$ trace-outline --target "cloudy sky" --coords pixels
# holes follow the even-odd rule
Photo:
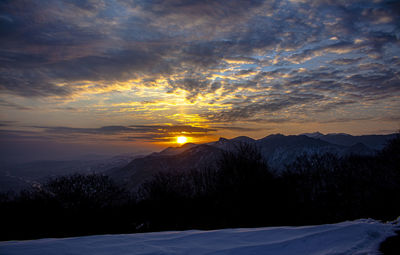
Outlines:
[[[194,143],[241,135],[260,138],[272,133],[295,134],[318,131],[325,133],[344,132],[352,134],[391,133],[400,128],[400,5],[398,1],[270,0],[125,0],[6,0],[0,2],[0,139],[3,157],[19,156],[22,150],[38,157],[83,153],[115,153],[149,151],[170,145],[177,135],[185,135]]]

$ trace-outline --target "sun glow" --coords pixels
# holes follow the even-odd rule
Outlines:
[[[188,141],[187,137],[183,136],[179,136],[179,138],[178,136],[176,142],[179,144],[183,144],[187,143],[187,139]]]

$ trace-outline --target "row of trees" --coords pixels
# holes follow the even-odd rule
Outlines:
[[[145,211],[154,212],[154,215],[147,215],[148,230],[157,230],[197,228],[204,229],[232,227],[244,227],[286,225],[299,225],[329,223],[360,218],[372,218],[384,220],[392,220],[400,215],[400,139],[398,138],[390,142],[383,151],[374,156],[362,156],[354,155],[342,158],[332,154],[315,155],[299,157],[294,163],[287,166],[284,172],[277,173],[266,165],[257,149],[248,145],[242,145],[234,152],[226,152],[220,161],[216,170],[196,171],[188,173],[160,173],[154,179],[143,186],[144,193],[142,197],[143,206],[147,206]],[[163,212],[162,216],[157,214]]]
[[[332,154],[317,155],[300,157],[283,172],[276,173],[264,162],[257,148],[244,143],[234,151],[223,153],[215,169],[204,169],[195,171],[159,173],[135,192],[129,192],[118,186],[108,176],[96,175],[75,175],[62,177],[51,180],[39,189],[25,191],[16,196],[4,195],[0,196],[1,228],[1,240],[84,235],[93,234],[189,229],[211,229],[231,227],[250,227],[282,225],[301,225],[327,223],[369,217],[384,220],[391,220],[400,215],[400,137],[389,143],[383,151],[374,156],[352,156],[341,158]]]

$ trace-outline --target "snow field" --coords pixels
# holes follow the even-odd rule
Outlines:
[[[120,255],[129,254],[147,255],[154,254],[187,254],[202,255],[217,254],[221,255],[232,254],[242,255],[259,254],[289,255],[296,254],[318,255],[357,254],[378,254],[379,244],[389,236],[394,235],[394,231],[400,228],[399,221],[387,223],[371,220],[357,220],[333,224],[298,227],[276,227],[229,229],[206,231],[193,230],[187,231],[177,231],[131,234],[90,236],[56,239],[46,239],[23,241],[10,241],[0,242],[0,254],[5,255],[21,254],[38,255],[54,254],[61,255],[85,254],[89,255],[112,254]]]

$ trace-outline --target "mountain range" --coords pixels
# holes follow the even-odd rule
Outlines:
[[[388,140],[393,139],[397,134],[383,135],[370,135],[354,136],[346,134],[322,134],[317,132],[298,135],[291,135],[273,134],[257,140],[245,136],[241,136],[231,139],[221,138],[217,141],[203,144],[188,143],[178,147],[169,147],[161,151],[142,156],[126,154],[104,159],[96,159],[61,161],[48,160],[17,164],[11,164],[0,161],[0,192],[11,190],[18,191],[32,186],[39,185],[50,178],[75,173],[87,174],[92,173],[99,173],[108,175],[118,183],[130,189],[135,189],[158,172],[199,170],[214,167],[223,151],[232,151],[239,145],[244,143],[256,146],[262,154],[264,160],[269,166],[278,171],[284,169],[285,165],[292,163],[296,158],[304,155],[328,153],[333,153],[341,156],[353,154],[364,155],[371,155],[382,149]]]
[[[110,170],[105,173],[129,189],[135,189],[143,182],[150,179],[153,175],[159,172],[199,170],[212,167],[216,164],[220,155],[225,151],[232,151],[239,145],[245,143],[257,147],[261,153],[264,160],[269,166],[278,171],[284,169],[285,165],[292,163],[298,157],[305,155],[331,153],[341,156],[354,154],[361,155],[371,155],[382,149],[389,140],[394,138],[397,134],[383,135],[370,135],[354,136],[346,134],[322,134],[318,132],[298,135],[290,135],[286,136],[281,134],[270,135],[257,140],[244,136],[237,137],[232,139],[221,138],[217,141],[204,144],[198,144],[188,143],[179,147],[169,147],[157,153],[153,153],[147,156],[134,159],[129,163],[123,167]]]

